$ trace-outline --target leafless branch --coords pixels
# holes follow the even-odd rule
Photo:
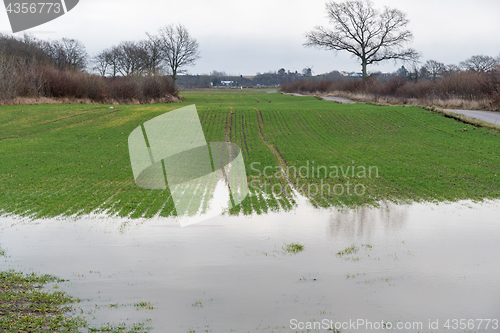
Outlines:
[[[317,47],[329,50],[340,51],[347,51],[360,59],[362,66],[363,78],[366,78],[366,65],[388,60],[397,60],[412,61],[418,58],[419,54],[413,49],[402,47],[412,41],[413,35],[406,27],[409,22],[404,13],[396,9],[386,8],[380,13],[374,9],[371,0],[350,0],[343,2],[332,1],[326,4],[327,14],[334,29],[329,30],[323,27],[316,27],[313,31],[306,33],[305,47]]]

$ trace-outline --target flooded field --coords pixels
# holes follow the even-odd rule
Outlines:
[[[1,217],[1,244],[7,256],[1,260],[2,268],[53,274],[70,281],[48,286],[88,300],[80,304],[85,316],[96,324],[149,321],[153,332],[327,332],[338,327],[341,332],[497,332],[500,315],[500,218],[500,200],[483,203],[462,202],[450,204],[383,205],[379,208],[364,208],[343,211],[313,208],[302,198],[294,211],[250,216],[220,216],[182,228],[175,218],[137,219],[132,220],[99,216],[35,220]],[[290,251],[290,244],[303,244],[303,251]],[[465,330],[460,328],[461,322],[470,326]]]
[[[0,263],[2,271],[48,273],[69,281],[45,286],[86,300],[77,305],[93,327],[144,322],[154,332],[486,332],[498,332],[500,315],[500,182],[499,132],[465,123],[416,107],[355,104],[343,105],[317,99],[272,93],[192,91],[182,95],[185,102],[174,105],[121,105],[111,110],[107,106],[65,105],[1,106],[0,136],[2,159],[0,215]],[[184,132],[193,134],[194,147],[178,146]],[[189,108],[190,116],[176,118],[180,108]],[[170,116],[194,126],[172,125]],[[165,141],[173,150],[162,156]],[[384,202],[415,202],[407,205],[388,204]]]

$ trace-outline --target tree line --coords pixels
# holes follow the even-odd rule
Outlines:
[[[53,41],[45,41],[34,38],[26,34],[22,38],[17,38],[13,36],[5,35],[0,33],[0,54],[5,58],[15,58],[26,64],[31,63],[35,63],[52,64],[62,70],[83,70],[87,67],[88,55],[84,45],[79,41],[74,39],[64,38]]]
[[[63,38],[59,40],[47,41],[36,39],[26,34],[21,38],[0,34],[0,52],[9,56],[14,56],[28,60],[46,61],[53,64],[61,70],[84,70],[89,69],[102,76],[110,76],[114,78],[118,76],[130,76],[145,75],[149,76],[166,75],[171,75],[174,83],[178,74],[185,72],[185,67],[194,64],[196,60],[200,58],[197,41],[190,34],[186,27],[180,24],[176,26],[168,25],[160,28],[156,34],[146,33],[147,39],[139,41],[124,41],[117,45],[104,50],[91,57],[89,56],[83,43],[75,39]]]
[[[82,42],[75,39],[65,38],[49,41],[37,39],[27,35],[20,37],[0,34],[0,100],[5,101],[17,98],[62,97],[84,99],[97,102],[110,101],[138,101],[142,102],[159,101],[170,101],[177,96],[176,83],[178,74],[185,71],[185,67],[194,64],[199,57],[198,43],[181,24],[164,26],[155,34],[146,33],[147,39],[140,41],[126,41],[102,51],[91,57]]]
[[[201,57],[198,50],[199,46],[197,42],[183,25],[169,25],[159,29],[156,34],[145,33],[148,38],[140,41],[125,41],[117,45],[104,50],[95,55],[92,59],[92,69],[100,75],[116,77],[118,75],[123,76],[146,75],[150,76],[165,75],[171,75],[175,85],[178,74],[185,72],[185,67],[192,65]]]

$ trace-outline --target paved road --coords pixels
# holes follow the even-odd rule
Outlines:
[[[312,95],[305,95],[297,93],[286,93],[286,94],[294,96],[305,97],[307,96],[312,97]]]
[[[487,111],[471,110],[465,110],[447,109],[443,109],[457,114],[460,114],[473,118],[483,121],[495,124],[500,125],[500,112]]]
[[[324,100],[331,101],[339,103],[348,104],[350,104],[359,103],[357,102],[347,98],[342,97],[326,96],[319,96]],[[311,95],[305,95],[297,93],[287,93],[288,95],[297,96],[313,96]]]

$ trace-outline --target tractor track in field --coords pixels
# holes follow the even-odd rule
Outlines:
[[[261,140],[267,145],[274,156],[279,166],[281,167],[289,186],[294,189],[301,194],[305,196],[310,200],[316,205],[320,204],[311,196],[309,192],[304,190],[301,188],[296,189],[293,182],[294,181],[297,183],[296,179],[292,179],[285,170],[288,170],[290,166],[286,161],[279,150],[274,143],[267,141],[263,133],[262,129],[264,121],[262,115],[261,110],[256,108],[257,118],[257,123]],[[286,185],[287,184],[281,184]]]
[[[234,111],[233,107],[231,107],[231,111],[228,118],[226,115],[225,137],[225,142],[231,142],[231,134],[232,126]]]
[[[14,136],[2,138],[0,138],[0,141],[25,137],[30,136],[37,134],[46,132],[59,129],[73,125],[81,123],[95,119],[105,116],[113,114],[120,111],[121,110],[116,110],[111,112],[93,117],[79,121],[61,126],[44,130],[39,131],[25,134],[21,135]],[[53,122],[49,122],[45,124],[48,124]],[[67,117],[70,118],[72,117]],[[55,122],[57,121],[52,121]],[[42,125],[37,125],[40,126]]]
[[[233,119],[234,111],[233,107],[231,107],[231,111],[228,118],[228,116],[226,116],[225,134],[225,140],[226,144],[231,142],[231,137],[232,123]],[[220,168],[220,169],[225,180],[231,192],[231,188],[228,175],[223,167]],[[231,145],[229,145],[229,156],[232,156]],[[232,197],[231,195],[231,199],[232,201]]]
[[[249,154],[249,149],[248,149],[246,133],[248,130],[246,125],[246,121],[242,112],[241,117],[241,123],[242,137],[245,147],[245,149],[248,157]]]
[[[287,167],[288,167],[288,165],[279,152],[275,145],[267,141],[263,133],[262,129],[263,125],[263,121],[262,114],[260,109],[256,109],[257,117],[257,123],[260,137],[263,142],[268,146],[275,158],[278,163],[282,168]]]

